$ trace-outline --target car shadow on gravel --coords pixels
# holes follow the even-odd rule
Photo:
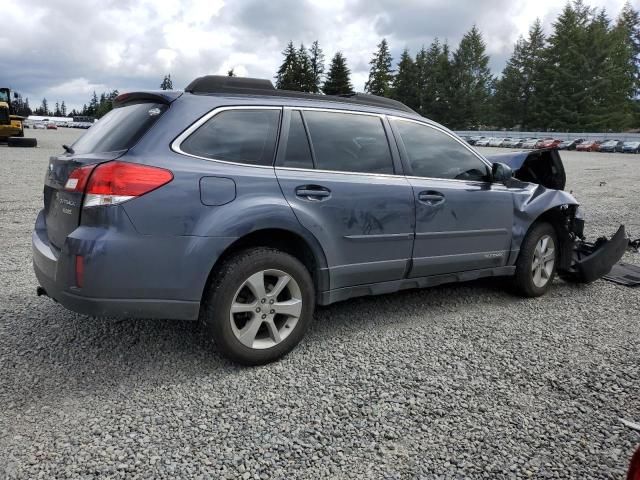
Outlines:
[[[0,389],[0,401],[16,402],[18,398],[27,403],[41,396],[65,395],[73,391],[85,395],[103,389],[117,389],[130,382],[150,387],[168,382],[185,382],[204,375],[215,381],[216,377],[236,372],[243,368],[221,358],[197,321],[92,318],[72,313],[44,298],[19,301],[25,306],[23,315],[10,319],[10,334],[3,333],[1,352],[5,389]],[[369,331],[403,323],[410,319],[427,322],[443,312],[471,310],[482,305],[502,305],[511,308],[523,300],[509,293],[505,279],[483,279],[477,281],[354,299],[317,309],[313,323],[304,343],[312,348],[317,343],[333,343],[338,338],[345,341],[351,335],[356,335],[364,329]],[[566,284],[560,282],[556,289]],[[5,393],[11,397],[3,399]]]

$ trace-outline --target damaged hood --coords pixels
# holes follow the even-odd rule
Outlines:
[[[559,190],[564,190],[566,183],[566,174],[559,153],[557,149],[537,149],[539,150],[510,152],[486,156],[485,158],[492,163],[503,163],[509,166],[514,172],[514,177],[522,181],[533,183],[552,189]]]

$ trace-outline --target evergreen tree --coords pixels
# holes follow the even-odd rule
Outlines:
[[[368,93],[381,96],[390,96],[392,85],[393,76],[392,59],[386,39],[382,39],[375,54],[370,62],[371,67],[368,80],[365,84],[365,91]]]
[[[314,85],[313,71],[310,59],[307,50],[303,44],[301,44],[297,52],[297,67],[295,75],[296,90],[304,92],[309,92],[313,91]]]
[[[282,53],[284,58],[283,62],[277,72],[276,77],[276,89],[293,90],[299,90],[297,81],[299,76],[298,54],[291,40],[285,49]]]
[[[165,75],[161,84],[160,87],[163,90],[171,90],[173,89],[173,85],[170,74],[166,74],[168,75]]]
[[[228,70],[227,75],[229,77],[236,77],[236,75],[234,71],[234,68],[230,68],[232,69]]]
[[[475,128],[487,123],[487,114],[489,110],[489,103],[493,82],[493,78],[488,66],[489,58],[485,53],[486,45],[479,31],[475,25],[464,35],[453,57],[452,96],[451,100],[452,106],[450,113],[451,117],[449,126],[456,129]]]
[[[435,121],[445,124],[450,123],[451,100],[451,79],[452,71],[449,47],[446,43],[442,45],[437,37],[427,50],[423,47],[416,56],[415,64],[419,103],[418,110],[420,114],[428,117]]]
[[[64,101],[62,101],[60,108],[62,117],[66,117],[67,115],[67,109]]]
[[[326,79],[322,88],[323,93],[329,95],[341,95],[353,93],[353,88],[350,79],[350,72],[345,58],[341,52],[336,52],[331,61]]]
[[[312,44],[309,50],[309,57],[312,77],[311,84],[311,93],[319,93],[322,82],[322,78],[325,71],[325,65],[324,67],[325,58],[322,50],[319,46],[317,39]]]
[[[90,116],[95,115],[98,107],[99,103],[98,97],[95,91],[94,91],[91,99],[86,111],[86,115]]]
[[[591,54],[586,38],[586,32],[592,12],[580,0],[571,4],[567,4],[553,25],[553,31],[548,40],[548,45],[545,50],[544,59],[539,85],[540,95],[551,108],[540,108],[536,110],[535,126],[544,129],[550,129],[562,131],[584,129],[584,119],[592,108],[589,92],[591,79],[589,77],[588,58]]]
[[[405,104],[413,109],[417,109],[420,103],[418,96],[418,86],[416,70],[416,66],[406,47],[402,52],[398,66],[397,73],[394,79],[391,93],[391,97]]]
[[[632,101],[635,90],[636,72],[632,45],[624,28],[612,27],[603,9],[591,23],[587,30],[587,41],[592,47],[592,53],[589,66],[595,80],[590,84],[590,92],[593,99],[593,110],[586,119],[587,123],[586,128],[593,130],[623,130],[631,126],[633,113],[633,106]]]
[[[532,105],[536,103],[536,96],[542,65],[545,39],[540,20],[536,19],[530,30],[527,40],[521,37],[516,44],[512,55],[503,71],[501,79],[497,81],[494,103],[496,110],[496,120],[498,125],[511,128],[517,125],[524,131],[529,127]],[[539,103],[538,108],[543,108],[543,99]]]
[[[48,109],[48,103],[46,98],[43,98],[42,103],[40,109],[40,115],[44,116],[48,116],[50,113]]]
[[[640,94],[640,13],[632,7],[628,0],[624,6],[617,20],[616,29],[616,34],[622,38],[618,39],[625,44],[630,50],[630,54],[632,58],[631,62],[634,79],[634,95]]]

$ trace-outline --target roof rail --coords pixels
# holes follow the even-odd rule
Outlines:
[[[210,75],[199,77],[192,81],[184,90],[189,93],[202,95],[215,94],[241,94],[296,98],[310,100],[356,104],[372,106],[397,110],[415,114],[416,112],[399,101],[374,95],[359,93],[353,93],[342,95],[327,95],[275,89],[270,80],[252,78]]]

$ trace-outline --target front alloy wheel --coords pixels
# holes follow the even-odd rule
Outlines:
[[[550,235],[545,235],[537,242],[534,250],[531,271],[534,285],[539,288],[544,288],[551,279],[554,271],[555,261],[555,244]]]
[[[515,281],[515,287],[518,293],[527,297],[535,297],[543,295],[549,288],[555,275],[559,251],[556,233],[554,228],[550,223],[541,222],[533,225],[521,243],[519,255],[516,262]]]

